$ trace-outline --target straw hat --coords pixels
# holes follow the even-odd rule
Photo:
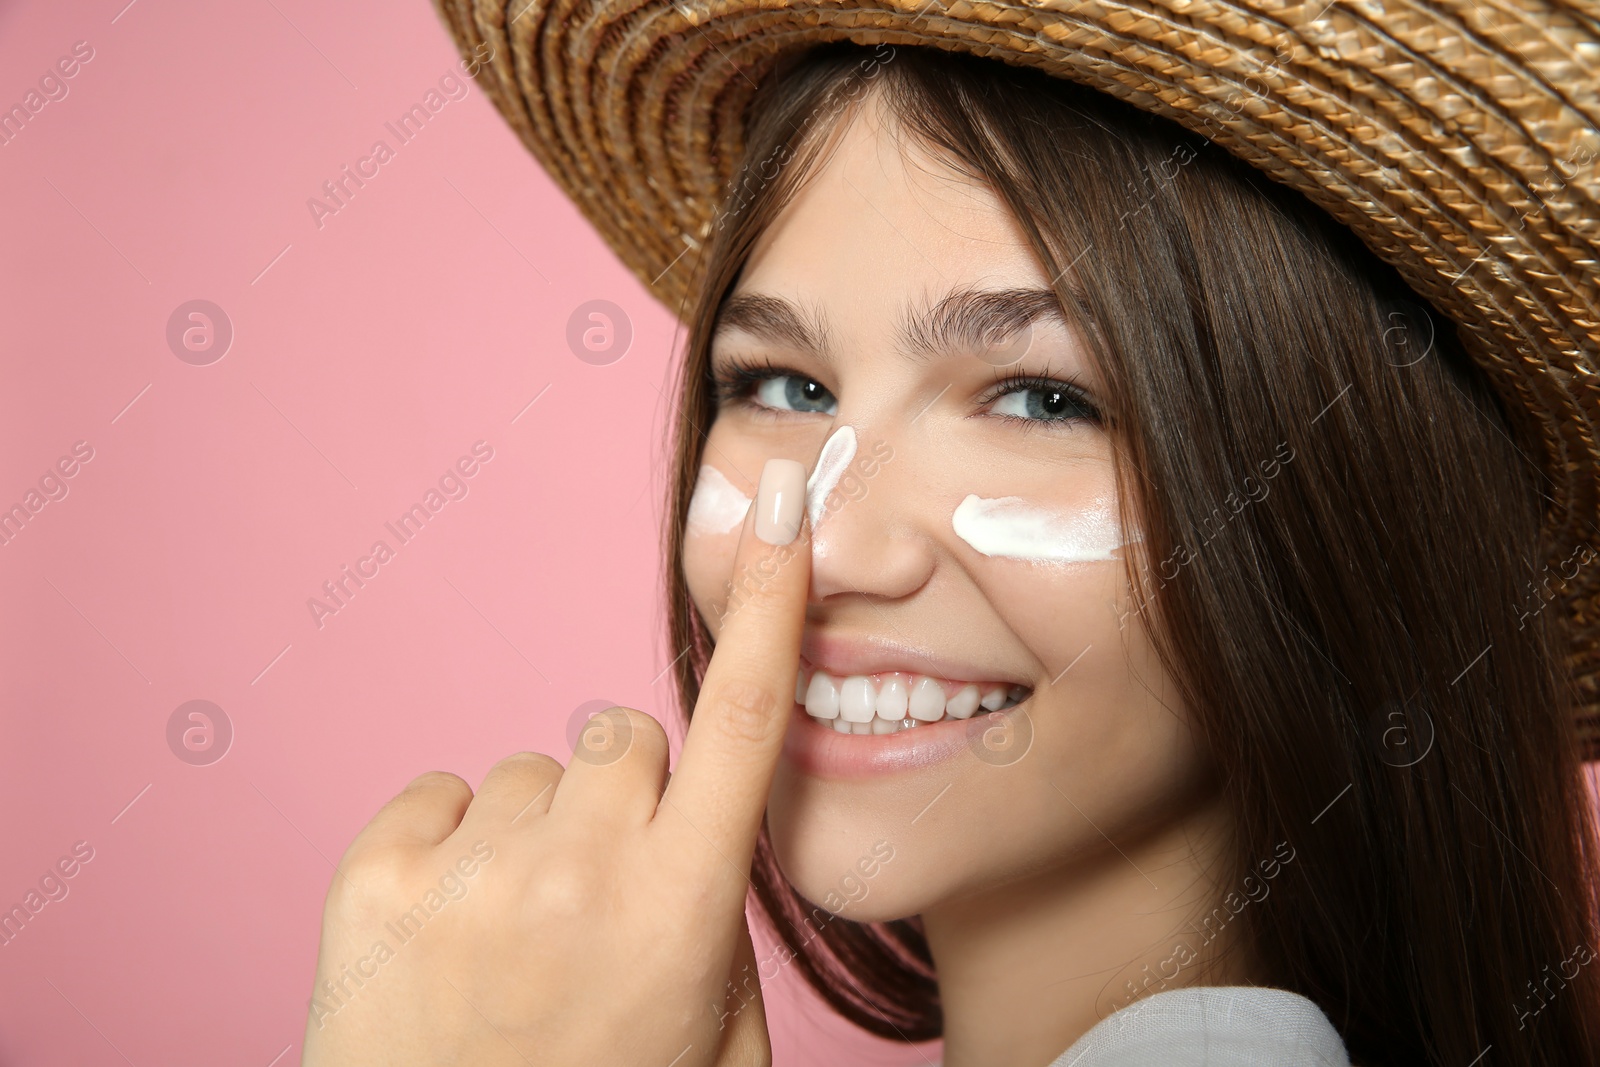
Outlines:
[[[1516,0],[1017,0],[433,0],[464,55],[484,64],[478,80],[522,140],[634,274],[677,314],[741,149],[741,108],[780,56],[823,41],[936,46],[1034,67],[1101,90],[1195,130],[1304,195],[1354,231],[1457,327],[1462,341],[1538,444],[1553,503],[1546,522],[1556,552],[1530,590],[1529,608],[1560,612],[1570,637],[1570,664],[1585,703],[1579,722],[1592,758],[1600,755],[1600,444],[1600,35],[1600,14],[1588,3]]]

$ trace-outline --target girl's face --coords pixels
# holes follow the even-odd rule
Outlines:
[[[1138,549],[1138,530],[1119,529],[1111,440],[1093,415],[1104,389],[1081,338],[1062,321],[1043,269],[1001,201],[893,129],[874,92],[864,97],[832,154],[759,240],[730,298],[712,347],[712,373],[729,384],[710,430],[682,559],[693,601],[715,636],[736,592],[729,589],[739,525],[766,459],[791,457],[812,468],[813,570],[796,709],[768,804],[769,829],[784,873],[813,904],[860,921],[899,919],[1020,878],[1084,869],[1119,853],[1142,870],[1139,848],[1169,848],[1209,781],[1173,684],[1151,650],[1126,584],[1124,554]]]

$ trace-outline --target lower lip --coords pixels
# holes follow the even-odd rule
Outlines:
[[[783,757],[801,772],[822,778],[862,778],[910,771],[951,760],[970,748],[972,734],[988,727],[986,712],[966,720],[950,719],[897,730],[889,734],[845,734],[808,716],[803,705],[796,703],[783,745]]]

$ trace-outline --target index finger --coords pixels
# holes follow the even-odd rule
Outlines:
[[[806,472],[804,465],[789,459],[770,459],[762,470],[756,499],[745,518],[735,556],[733,588],[676,768],[663,796],[658,816],[670,806],[684,818],[671,831],[688,835],[687,846],[701,836],[741,871],[747,872],[776,765],[792,712],[811,568],[811,529],[805,520]]]

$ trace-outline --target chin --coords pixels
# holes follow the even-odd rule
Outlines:
[[[1060,796],[1043,781],[995,774],[995,768],[973,762],[956,768],[948,765],[877,778],[839,780],[814,777],[780,762],[767,806],[767,829],[780,871],[797,892],[817,908],[861,923],[907,918],[1052,866],[1062,858],[1090,850],[1102,839],[1062,822]]]
[[[829,913],[858,922],[879,922],[911,917],[946,896],[953,889],[938,879],[953,874],[949,864],[928,864],[940,854],[908,824],[926,802],[924,798],[907,812],[895,795],[885,796],[884,783],[831,782],[812,778],[779,765],[767,809],[767,826],[779,868],[795,890],[821,912],[813,917],[820,924]],[[910,800],[905,789],[887,791]]]
[[[847,778],[820,777],[780,760],[767,806],[767,827],[779,870],[800,895],[822,911],[860,922],[881,922],[922,915],[1004,886],[1035,883],[1035,888],[1065,888],[1085,878],[1117,893],[1114,882],[1139,877],[1128,856],[1160,864],[1187,847],[1185,834],[1199,830],[1220,793],[1180,719],[1168,715],[1135,732],[1121,730],[1129,715],[1073,716],[1064,700],[1042,711],[1036,744],[1028,756],[1005,768],[963,757],[899,773]]]

